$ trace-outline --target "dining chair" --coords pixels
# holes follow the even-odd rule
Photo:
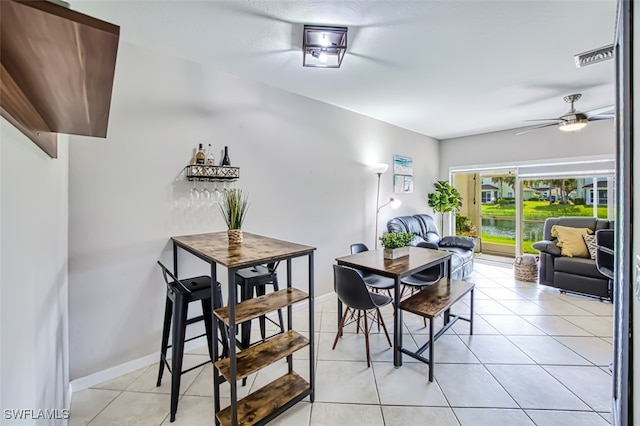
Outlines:
[[[212,303],[211,276],[200,276],[180,280],[158,260],[166,286],[166,298],[158,377],[156,386],[160,387],[165,365],[171,374],[170,417],[170,423],[175,420],[180,392],[181,375],[207,364],[213,361],[212,344],[213,337],[212,326],[212,309],[220,306],[222,300],[221,285],[217,282],[217,295],[218,303]],[[184,343],[204,336],[207,338],[209,355],[208,360],[186,370],[182,370]],[[186,326],[204,321],[205,333],[186,339]],[[201,301],[202,314],[188,319],[188,307],[191,302]],[[223,346],[222,356],[227,356],[228,351],[226,343],[226,328],[221,325],[221,331],[223,338],[219,340]],[[167,360],[167,352],[168,348],[172,348],[171,365]],[[168,344],[170,331],[172,336],[172,344]]]
[[[395,282],[393,278],[386,277],[366,271],[355,269],[360,275],[368,286],[377,292],[384,289],[391,298],[393,288],[394,290]],[[369,250],[367,246],[363,243],[355,243],[350,245],[350,250],[351,254],[356,254]]]
[[[263,265],[259,265],[238,270],[235,275],[236,284],[240,287],[240,292],[241,302],[257,296],[261,296],[266,294],[266,285],[273,285],[273,291],[279,291],[277,269],[279,262],[274,262]],[[284,324],[282,311],[280,308],[277,312],[278,316],[278,324],[266,315],[259,316],[259,322],[262,341],[266,338],[266,320],[279,327],[281,333],[284,333]],[[241,344],[244,349],[251,345],[251,321],[247,321],[241,325]]]
[[[370,292],[364,280],[357,270],[343,266],[338,265],[334,265],[334,286],[337,296],[346,308],[340,321],[332,349],[334,350],[345,326],[353,322],[357,322],[357,330],[362,330],[365,337],[367,367],[371,366],[371,359],[369,341],[369,335],[370,329],[373,324],[369,325],[369,319],[382,326],[390,347],[392,346],[390,338],[382,316],[379,309],[391,303],[392,297],[383,294]],[[357,320],[353,318],[353,313],[357,313]],[[365,325],[363,327],[360,321],[361,316]],[[351,321],[346,323],[350,314]]]

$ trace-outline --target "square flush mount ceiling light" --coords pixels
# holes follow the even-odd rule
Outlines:
[[[318,26],[304,25],[303,48],[303,66],[308,67],[339,68],[346,51],[347,43],[347,27],[340,27]]]

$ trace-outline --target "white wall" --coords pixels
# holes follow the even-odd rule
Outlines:
[[[94,142],[73,136],[70,149],[70,202],[69,257],[71,378],[78,378],[156,352],[159,348],[164,291],[156,260],[171,261],[170,236],[224,230],[224,224],[216,208],[194,210],[186,206],[192,184],[181,179],[180,171],[188,164],[197,143],[211,144],[220,151],[227,144],[232,164],[240,167],[239,187],[249,191],[251,204],[244,227],[246,231],[315,246],[316,296],[332,292],[332,267],[335,257],[348,254],[349,243],[364,242],[373,247],[376,177],[367,164],[392,161],[394,153],[414,157],[415,192],[398,196],[404,204],[397,211],[387,207],[380,214],[380,230],[395,215],[429,212],[425,198],[438,174],[438,141],[304,97],[226,75],[173,57],[165,56],[121,42],[118,57],[108,138]],[[181,275],[207,273],[207,265],[182,255]],[[382,201],[392,195],[392,169],[383,176],[381,194]],[[294,261],[294,277],[307,273],[304,261]],[[227,273],[220,267],[218,277]]]
[[[516,136],[517,130],[510,130],[441,141],[440,146],[440,176],[447,180],[450,167],[457,166],[468,166],[488,164],[543,161],[570,158],[598,156],[615,156],[615,129],[613,120],[592,121],[583,130],[576,132],[563,132],[553,127],[546,128]]]
[[[69,380],[68,367],[68,280],[67,257],[68,225],[68,137],[59,136],[58,159],[52,159],[4,119],[0,119],[0,202],[3,210],[0,219],[0,362],[0,409],[62,409],[66,407]],[[3,423],[26,425],[32,422],[6,420],[2,412]],[[61,424],[63,421],[52,422],[46,424]]]

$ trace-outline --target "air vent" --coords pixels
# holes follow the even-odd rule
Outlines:
[[[614,54],[614,48],[613,44],[608,46],[602,47],[597,49],[575,55],[574,56],[575,63],[578,68],[597,63],[613,58]]]

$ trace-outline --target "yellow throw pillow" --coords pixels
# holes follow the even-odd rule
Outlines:
[[[557,238],[558,242],[555,244],[561,248],[561,255],[569,257],[579,257],[588,258],[590,257],[588,249],[582,236],[584,234],[593,234],[592,230],[588,228],[577,228],[554,225],[551,230],[551,235]]]

